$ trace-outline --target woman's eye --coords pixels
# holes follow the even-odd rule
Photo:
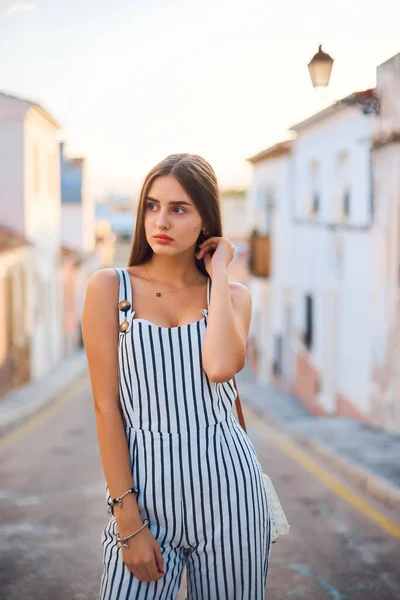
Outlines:
[[[147,206],[150,209],[152,209],[153,206],[157,206],[156,204],[152,203],[148,203]],[[184,212],[186,211],[181,207],[174,207],[173,211],[174,210],[180,210]],[[179,214],[181,214],[180,212]]]

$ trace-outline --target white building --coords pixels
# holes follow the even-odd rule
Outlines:
[[[375,212],[373,228],[373,322],[371,413],[374,421],[386,428],[400,432],[400,295],[399,291],[400,279],[400,96],[400,54],[398,54],[378,67],[377,74],[377,92],[381,106],[380,113],[374,123],[374,206]]]
[[[43,108],[32,102],[0,93],[0,224],[13,230],[28,240],[34,246],[33,268],[26,270],[27,289],[32,291],[27,301],[25,316],[31,329],[31,375],[34,379],[44,374],[60,359],[62,350],[62,304],[60,260],[60,237],[61,215],[59,149],[58,135],[59,126]]]
[[[247,284],[252,294],[253,304],[252,318],[249,336],[249,358],[261,383],[273,379],[274,363],[281,354],[284,354],[280,361],[281,373],[285,378],[291,379],[293,367],[292,348],[291,339],[292,335],[291,314],[293,287],[291,268],[293,236],[291,232],[291,186],[290,188],[292,142],[288,140],[263,151],[248,159],[254,167],[254,177],[248,191],[246,229],[249,235],[256,230],[265,239],[261,242],[260,253],[267,253],[266,262],[267,272],[263,271],[257,276],[250,274]],[[283,297],[285,306],[281,311],[277,304]]]
[[[371,229],[373,216],[372,205],[372,147],[371,124],[373,117],[367,116],[357,107],[341,104],[331,106],[291,129],[297,134],[292,153],[292,185],[294,252],[292,256],[295,294],[294,319],[297,334],[295,344],[296,361],[292,390],[314,413],[348,416],[367,421],[370,412],[369,395],[371,380],[372,340],[372,256]],[[365,91],[367,97],[374,92]]]
[[[346,416],[396,431],[400,429],[400,53],[378,67],[376,88],[353,94],[291,128],[295,139],[274,146],[248,159],[254,165],[254,178],[248,194],[247,233],[258,230],[258,238],[253,238],[251,275],[248,282],[253,298],[253,315],[249,338],[249,361],[259,381],[271,381],[295,395],[316,415]],[[375,113],[380,102],[380,113]]]
[[[372,149],[371,118],[355,107],[340,104],[329,107],[292,128],[297,137],[292,141],[277,145],[250,159],[256,166],[250,197],[249,231],[256,226],[270,236],[270,271],[268,277],[252,277],[250,283],[255,309],[251,331],[258,351],[256,366],[257,376],[264,381],[273,380],[292,392],[315,414],[345,415],[362,420],[370,420],[370,396],[372,369],[372,191]],[[367,91],[358,95],[368,97],[373,91]]]

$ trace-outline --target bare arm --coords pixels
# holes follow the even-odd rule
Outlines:
[[[118,304],[118,277],[113,269],[102,269],[92,275],[88,282],[82,318],[82,332],[89,369],[94,402],[97,433],[101,460],[104,474],[112,498],[118,497],[134,485],[130,465],[129,451],[122,418],[119,399],[118,364],[117,346],[119,333]],[[129,494],[124,497],[122,507],[115,505],[114,512],[120,534],[127,535],[138,529],[143,522],[138,509],[135,494]]]
[[[252,303],[251,294],[247,287],[242,284],[229,282],[227,266],[220,266],[213,270],[209,314],[202,353],[203,368],[212,382],[224,382],[231,378],[244,367],[246,359],[246,344],[251,321]]]
[[[129,452],[121,410],[119,398],[118,359],[119,324],[118,299],[118,276],[113,269],[102,269],[91,276],[88,282],[82,320],[82,331],[88,363],[94,401],[97,432],[101,462],[111,497],[118,497],[130,488],[135,487],[131,472]],[[164,576],[164,564],[160,547],[149,529],[145,528],[128,542],[128,548],[122,547],[122,558],[129,570],[141,581],[154,581]],[[116,503],[114,511],[118,532],[123,538],[138,530],[143,524],[135,494],[131,493],[125,496],[120,507]]]

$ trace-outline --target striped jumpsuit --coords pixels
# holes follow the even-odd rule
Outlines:
[[[120,321],[128,320],[128,331],[119,333],[118,349],[119,393],[130,458],[134,486],[138,488],[137,502],[142,518],[149,518],[149,528],[160,546],[164,561],[165,575],[157,581],[140,582],[124,564],[116,538],[117,526],[113,516],[102,532],[103,570],[99,600],[170,600],[176,598],[186,564],[188,597],[192,600],[264,600],[270,549],[270,524],[267,494],[262,475],[262,469],[251,441],[231,412],[236,393],[232,380],[221,383],[211,382],[202,368],[201,350],[208,319],[208,309],[202,309],[203,319],[182,326],[163,327],[143,318],[134,318],[131,282],[126,269],[116,269],[120,280],[119,300],[128,299],[132,309],[126,314],[120,311]],[[209,307],[211,282],[210,277],[206,286]],[[106,484],[106,499],[111,498]]]

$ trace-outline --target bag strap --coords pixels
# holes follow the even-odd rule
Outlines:
[[[239,421],[239,423],[245,432],[247,433],[247,432],[244,419],[240,400],[236,382],[235,377],[233,377],[234,386],[236,390],[237,394],[235,402],[236,409]]]

